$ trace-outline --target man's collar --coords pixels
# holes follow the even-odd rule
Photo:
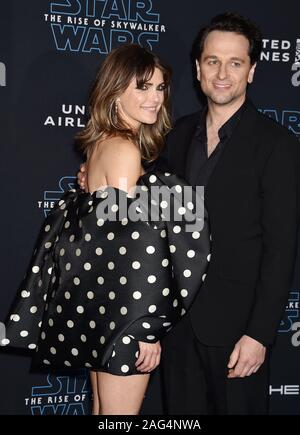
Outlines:
[[[222,125],[218,131],[220,141],[230,137],[234,129],[241,117],[248,103],[247,98],[239,109]],[[208,110],[208,106],[206,105],[201,113],[199,122],[197,126],[197,131],[196,136],[200,137],[204,135],[206,139],[206,119]]]

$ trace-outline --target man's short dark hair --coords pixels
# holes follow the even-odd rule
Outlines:
[[[215,16],[208,25],[201,29],[194,43],[193,55],[196,59],[200,59],[204,46],[205,40],[209,33],[215,30],[226,32],[233,32],[245,36],[249,42],[249,53],[251,65],[258,61],[262,48],[262,35],[259,27],[248,19],[236,13],[228,12]]]

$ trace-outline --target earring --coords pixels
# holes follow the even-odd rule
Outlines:
[[[115,115],[117,115],[118,111],[118,104],[116,103],[120,102],[120,98],[117,98],[115,101],[114,105]]]
[[[108,117],[110,124],[116,129],[118,129],[117,125],[118,119],[118,108],[117,103],[116,101],[112,101],[109,108]]]

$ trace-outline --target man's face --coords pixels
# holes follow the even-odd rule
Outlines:
[[[218,105],[226,105],[234,102],[243,101],[246,94],[247,83],[251,83],[253,79],[256,64],[251,66],[249,54],[249,42],[247,38],[233,32],[215,31],[209,33],[205,41],[203,51],[200,58],[196,63],[197,71],[197,78],[201,84],[201,89],[210,101]]]

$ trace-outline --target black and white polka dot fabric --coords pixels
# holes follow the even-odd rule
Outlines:
[[[181,192],[186,183],[175,175],[154,171],[141,176],[137,184],[147,199],[148,209],[143,202],[137,205],[137,197],[131,197],[121,190],[110,187],[92,194],[77,190],[67,191],[47,217],[38,237],[35,251],[6,323],[6,337],[1,344],[34,350],[34,364],[54,369],[76,369],[85,367],[120,375],[136,374],[135,364],[139,350],[138,341],[153,343],[162,338],[186,312],[205,278],[205,271],[210,258],[209,234],[206,216],[202,231],[186,231],[188,210],[193,210],[195,203],[195,195],[187,201],[169,194],[161,200],[152,187],[163,187],[167,191]],[[137,215],[143,215],[143,219],[132,220],[120,216],[121,204],[127,201],[127,210],[134,208]],[[112,192],[118,200],[109,207],[116,219],[105,220],[104,206]],[[174,218],[176,214],[181,216],[181,221]],[[195,214],[195,220],[202,220]],[[165,218],[169,212],[171,219]]]

